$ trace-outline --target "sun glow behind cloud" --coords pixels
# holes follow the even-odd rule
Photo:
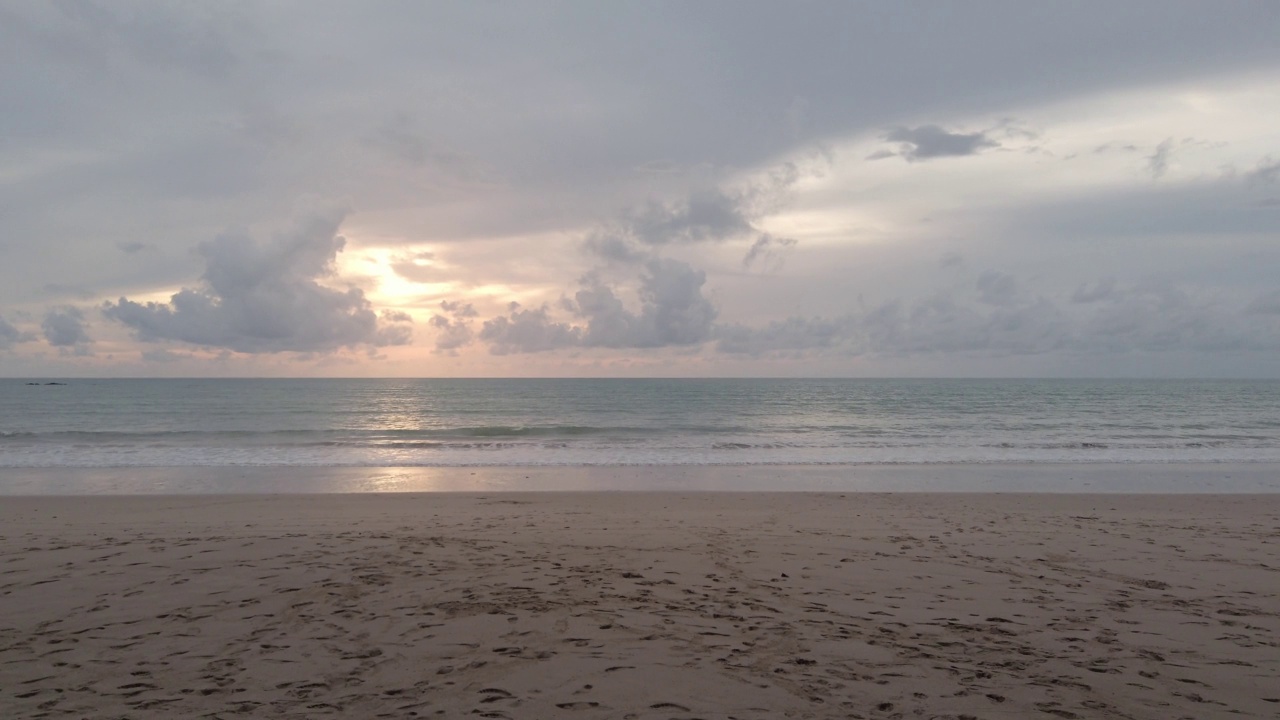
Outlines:
[[[352,241],[355,248],[347,253],[348,257],[340,257],[336,270],[341,277],[368,278],[367,296],[375,305],[408,313],[418,319],[425,310],[456,291],[457,283],[448,279],[448,269],[425,259],[430,253],[429,247],[410,245],[380,246],[367,246],[358,241]],[[437,281],[408,278],[403,271],[405,264],[438,273],[441,279]]]

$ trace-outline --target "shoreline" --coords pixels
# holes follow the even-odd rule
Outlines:
[[[0,507],[0,709],[8,718],[68,714],[155,719],[182,715],[312,717],[438,716],[633,718],[911,717],[1207,717],[1268,718],[1280,710],[1280,615],[1270,602],[1280,570],[1280,495],[591,492],[409,493],[8,498]]]
[[[424,492],[613,491],[680,492],[881,492],[1040,493],[1267,494],[1280,493],[1280,463],[1033,463],[977,464],[954,463],[829,465],[664,465],[393,467],[282,466],[82,467],[0,468],[0,496],[85,495],[381,493]]]

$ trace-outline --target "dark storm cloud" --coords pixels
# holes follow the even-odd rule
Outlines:
[[[984,132],[970,133],[957,133],[949,132],[936,125],[924,125],[913,128],[903,127],[892,128],[885,134],[884,139],[898,144],[898,151],[878,153],[874,157],[887,157],[897,155],[909,161],[924,160],[941,157],[957,157],[977,154],[983,150],[999,147],[999,143],[987,136]]]
[[[87,333],[85,320],[83,312],[77,308],[71,306],[49,310],[40,325],[45,338],[50,345],[61,348],[66,348],[84,345],[93,342]]]
[[[104,306],[105,315],[134,329],[139,339],[150,342],[170,340],[249,353],[290,351],[321,352],[360,345],[378,346],[403,344],[409,341],[410,329],[401,317],[381,321],[360,289],[338,290],[321,285],[317,280],[332,276],[334,258],[345,246],[345,239],[336,234],[343,215],[331,213],[308,218],[296,231],[261,242],[245,235],[224,235],[197,247],[206,265],[202,288],[181,290],[167,303],[138,303],[124,298]]]

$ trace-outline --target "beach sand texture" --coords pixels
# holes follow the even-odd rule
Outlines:
[[[0,504],[0,717],[403,718],[1152,718],[1280,717],[1280,496],[1190,496],[847,494],[494,493],[394,495],[6,498]]]

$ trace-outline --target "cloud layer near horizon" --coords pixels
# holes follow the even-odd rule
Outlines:
[[[1280,376],[1280,132],[1270,119],[1280,112],[1280,13],[1252,3],[1136,2],[1114,7],[1005,3],[808,4],[801,8],[768,3],[479,5],[472,3],[354,7],[325,3],[190,7],[148,2],[0,3],[0,130],[0,374],[199,374],[511,375],[532,374],[1167,374]]]

